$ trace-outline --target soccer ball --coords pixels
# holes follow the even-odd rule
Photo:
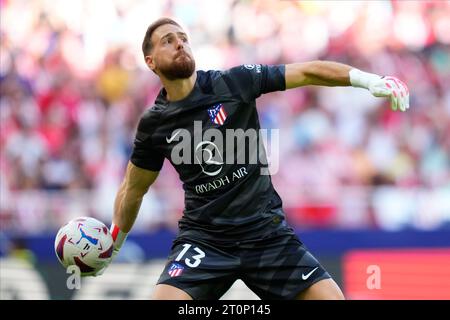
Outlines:
[[[80,270],[80,276],[86,276],[93,275],[108,264],[112,260],[113,246],[113,238],[108,228],[103,223],[96,219],[89,217],[81,217],[70,221],[59,229],[54,243],[56,255],[61,264],[66,268],[72,265],[76,265]]]

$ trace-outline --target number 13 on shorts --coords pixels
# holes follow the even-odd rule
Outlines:
[[[185,258],[184,261],[186,265],[192,268],[198,267],[201,263],[201,259],[205,257],[205,253],[199,248],[194,246],[193,250],[198,253],[192,256],[193,261],[192,263],[190,258]],[[183,249],[178,255],[175,260],[176,261],[180,261],[191,247],[192,247],[192,245],[187,243],[182,245],[184,247]]]

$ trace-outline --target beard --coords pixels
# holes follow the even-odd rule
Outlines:
[[[159,65],[159,70],[162,75],[169,80],[185,79],[190,77],[194,73],[195,69],[195,61],[185,52],[183,58],[179,58],[183,54],[177,55],[175,59],[171,64],[163,65]]]

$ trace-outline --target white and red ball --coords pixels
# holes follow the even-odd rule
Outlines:
[[[55,243],[55,251],[58,259],[64,267],[68,267],[72,265],[78,266],[82,276],[86,276],[93,275],[108,264],[112,260],[113,246],[113,239],[109,230],[103,223],[96,219],[89,217],[81,217],[70,221],[65,225],[60,228],[56,236]]]

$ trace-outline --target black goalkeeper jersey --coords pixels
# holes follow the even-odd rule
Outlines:
[[[243,65],[224,71],[197,71],[197,78],[194,88],[187,97],[179,101],[171,102],[166,99],[166,91],[162,89],[153,106],[144,113],[138,125],[131,162],[138,167],[159,172],[166,158],[170,161],[180,176],[185,193],[185,209],[179,222],[180,236],[187,236],[223,242],[258,239],[282,228],[292,230],[286,226],[281,200],[272,184],[270,176],[262,173],[267,164],[264,148],[261,148],[260,135],[254,133],[259,132],[260,128],[255,99],[262,94],[279,90],[285,90],[285,66]],[[240,134],[240,139],[232,134]],[[254,150],[255,142],[259,148]]]

